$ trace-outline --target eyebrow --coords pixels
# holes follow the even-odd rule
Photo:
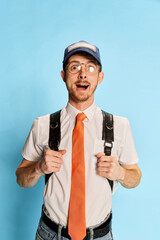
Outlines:
[[[68,62],[68,64],[71,63],[79,63],[81,62],[74,60],[76,61],[72,61]]]
[[[85,63],[78,61],[74,60],[70,62],[69,61],[67,65],[71,63],[75,63],[82,64],[83,63],[84,65]],[[91,63],[97,64],[96,63],[96,61],[88,60],[88,62],[86,64]]]

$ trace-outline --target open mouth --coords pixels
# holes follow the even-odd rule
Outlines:
[[[89,85],[85,84],[76,84],[76,87],[79,89],[86,90],[87,89]]]

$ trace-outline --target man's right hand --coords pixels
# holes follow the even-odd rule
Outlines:
[[[23,160],[19,166],[16,171],[17,179],[17,183],[22,187],[31,187],[35,185],[40,177],[43,175],[41,174],[47,174],[60,171],[60,169],[63,163],[63,156],[66,152],[66,150],[54,151],[50,149],[47,149],[44,154],[44,156],[41,160],[37,162],[31,161],[24,159]]]
[[[38,171],[36,172],[40,172],[44,174],[49,174],[53,172],[59,172],[61,167],[63,163],[63,156],[66,152],[66,150],[54,151],[50,149],[47,149],[44,154],[44,156],[42,160],[40,161],[39,162],[36,170]]]

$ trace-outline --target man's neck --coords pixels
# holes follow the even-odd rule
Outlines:
[[[90,107],[93,103],[94,102],[94,98],[93,100],[88,102],[89,101],[85,102],[75,102],[71,100],[69,100],[69,102],[72,106],[80,111],[83,111]]]

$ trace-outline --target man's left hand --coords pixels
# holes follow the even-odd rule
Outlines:
[[[125,170],[120,165],[118,162],[116,157],[112,156],[106,156],[105,153],[99,153],[96,155],[98,160],[97,161],[97,174],[108,179],[113,180],[123,180],[124,178]]]

